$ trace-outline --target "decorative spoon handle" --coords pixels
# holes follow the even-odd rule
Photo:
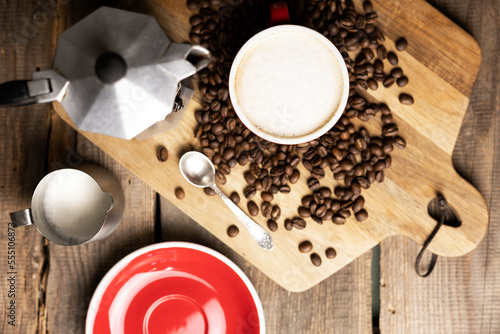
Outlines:
[[[236,216],[243,224],[246,228],[254,240],[263,248],[267,250],[272,250],[274,246],[272,239],[269,233],[252,219],[233,202],[217,187],[217,185],[213,184],[212,189],[220,196],[223,201]]]

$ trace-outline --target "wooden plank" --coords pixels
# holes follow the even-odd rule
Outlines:
[[[50,243],[46,248],[50,268],[43,284],[44,294],[39,303],[45,311],[40,317],[40,332],[49,332],[80,333],[84,332],[86,312],[93,292],[102,277],[117,261],[129,253],[154,241],[154,207],[156,196],[152,190],[82,137],[78,141],[78,146],[76,146],[76,132],[52,112],[51,117],[51,130],[48,148],[49,170],[71,167],[76,168],[83,162],[94,162],[110,169],[119,179],[124,190],[126,201],[126,209],[124,219],[113,235],[108,239],[88,245],[65,247]],[[72,2],[67,5],[59,5],[57,29],[53,30],[54,42],[60,33],[101,5],[110,5],[109,1],[93,1],[91,2]],[[53,55],[53,50],[47,54]]]
[[[15,255],[15,266],[14,271],[7,266],[9,212],[25,209],[30,206],[31,196],[37,184],[46,172],[47,150],[46,145],[50,130],[48,114],[49,104],[13,109],[0,108],[0,221],[2,227],[0,231],[0,256],[1,302],[0,333],[36,333],[42,330],[43,323],[38,322],[45,312],[44,306],[38,302],[44,298],[44,282],[46,278],[48,266],[48,259],[46,255],[46,244],[34,226],[19,229],[15,231]],[[0,82],[17,79],[28,79],[37,68],[49,68],[52,63],[52,55],[48,52],[53,46],[52,35],[53,21],[44,19],[48,17],[35,2],[4,2],[0,3]],[[15,301],[15,327],[9,324],[10,319],[6,317],[6,308],[10,305],[11,301]],[[15,275],[15,293],[9,297],[11,289],[6,280]]]
[[[498,316],[500,308],[500,210],[499,175],[500,167],[498,163],[500,140],[497,131],[500,125],[499,87],[500,75],[498,64],[500,60],[498,53],[500,36],[500,26],[498,20],[499,2],[447,1],[430,1],[438,8],[458,22],[476,38],[482,50],[482,61],[477,81],[472,92],[470,104],[458,139],[453,161],[456,168],[465,178],[471,181],[484,196],[489,208],[490,218],[488,232],[483,241],[472,253],[460,258],[439,258],[435,270],[429,277],[424,279],[417,276],[413,268],[415,258],[421,248],[414,243],[399,237],[389,239],[383,242],[381,248],[381,308],[380,321],[381,333],[500,333],[500,320]]]
[[[249,278],[257,290],[263,305],[266,324],[267,333],[309,333],[313,334],[322,333],[372,333],[371,300],[371,283],[370,274],[371,252],[367,253],[354,261],[333,276],[305,292],[293,293],[287,291],[278,285],[263,273],[197,223],[191,219],[165,198],[161,198],[162,240],[167,241],[187,241],[201,244],[214,249],[225,255],[237,264]]]
[[[51,243],[49,248],[50,262],[50,270],[48,278],[46,304],[48,311],[47,329],[49,333],[83,333],[88,305],[95,289],[106,272],[119,260],[131,252],[154,242],[155,199],[156,195],[151,189],[112,159],[82,137],[79,137],[77,153],[87,162],[94,162],[107,168],[115,174],[119,179],[125,194],[125,210],[123,219],[113,234],[104,240],[84,245],[68,247],[56,245]]]
[[[422,243],[435,226],[435,221],[427,215],[427,204],[439,191],[447,197],[464,222],[460,229],[444,228],[429,249],[441,255],[457,256],[471,251],[483,238],[488,222],[486,206],[480,194],[454,171],[451,164],[451,154],[468,101],[460,85],[473,86],[472,74],[477,72],[479,52],[472,38],[423,1],[411,1],[404,7],[407,12],[422,12],[418,15],[392,15],[390,21],[397,25],[404,22],[415,30],[410,41],[418,40],[437,47],[399,53],[401,64],[412,78],[420,76],[427,80],[412,80],[410,86],[404,90],[394,86],[387,90],[381,89],[370,93],[372,99],[387,102],[392,109],[402,135],[406,137],[409,147],[404,151],[392,152],[393,166],[386,174],[386,182],[377,184],[364,194],[371,217],[360,225],[352,220],[343,226],[309,224],[304,232],[296,231],[288,232],[281,228],[273,235],[277,247],[271,252],[262,251],[244,232],[234,239],[227,238],[226,229],[234,221],[231,214],[218,198],[209,198],[183,180],[177,167],[179,157],[185,150],[200,147],[192,132],[196,125],[193,115],[197,103],[191,103],[179,127],[173,131],[142,141],[133,140],[127,141],[88,133],[84,135],[218,237],[281,285],[292,291],[304,291],[340,269],[390,235],[402,234]],[[180,0],[167,2],[151,0],[138,9],[154,13],[174,41],[185,40],[189,12]],[[276,196],[275,202],[280,204],[283,218],[295,216],[301,197],[309,192],[306,183],[308,172],[302,167],[302,179],[293,186],[291,194]],[[312,266],[308,257],[296,251],[297,244],[305,238],[312,240],[320,253],[333,244],[339,255],[332,261],[324,261],[319,269]],[[453,70],[456,80],[437,69],[441,65],[445,66],[451,62],[447,48],[453,39],[458,49],[465,45],[465,52],[456,54],[462,64],[467,64],[467,71]],[[247,168],[236,167],[228,178],[228,183],[221,188],[227,193],[235,190],[241,192],[245,185],[242,174]],[[455,29],[456,34],[449,34],[447,44],[437,45],[435,39],[444,38],[439,34],[424,33],[417,28],[435,17],[435,31]],[[408,88],[417,100],[413,106],[403,106],[398,102],[397,95]],[[171,153],[167,163],[159,163],[155,157],[158,145],[165,145]],[[388,15],[397,2],[375,1],[375,8]],[[185,188],[187,201],[178,201],[174,195],[174,189],[177,185]],[[380,123],[375,121],[365,125],[373,134],[380,133]],[[333,186],[337,183],[328,172],[321,184]],[[59,104],[55,108],[61,116],[69,121]],[[256,221],[264,226],[267,220],[259,216]],[[388,36],[388,46],[392,48],[394,36]],[[246,210],[246,201],[239,204]]]

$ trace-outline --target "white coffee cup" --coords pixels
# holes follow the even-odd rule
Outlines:
[[[343,57],[331,41],[314,30],[301,26],[288,24],[271,27],[253,36],[239,51],[232,65],[229,80],[229,91],[233,108],[244,125],[257,135],[271,142],[290,145],[307,142],[319,137],[332,128],[341,116],[346,105],[349,93],[349,76]]]

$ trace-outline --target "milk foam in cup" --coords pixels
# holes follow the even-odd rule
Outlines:
[[[123,214],[124,208],[124,195],[118,180],[112,173],[100,166],[88,164],[81,166],[77,169],[61,169],[48,174],[38,184],[32,197],[31,208],[11,213],[11,220],[15,228],[34,224],[42,235],[53,242],[63,245],[77,245],[91,241],[100,240],[110,235],[117,226]]]
[[[343,58],[334,45],[322,35],[311,29],[294,25],[280,25],[265,30],[251,38],[238,53],[232,65],[229,81],[229,90],[232,104],[239,118],[254,133],[267,140],[282,144],[296,144],[313,140],[331,129],[341,116],[346,105],[349,91],[349,77]]]

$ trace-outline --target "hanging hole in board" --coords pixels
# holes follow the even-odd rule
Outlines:
[[[443,202],[444,197],[438,193],[437,197],[431,200],[428,205],[428,214],[434,219],[438,222],[440,221],[443,215],[446,215],[446,219],[444,221],[443,225],[444,225],[456,228],[460,227],[462,225],[462,221],[456,212],[445,199]]]

